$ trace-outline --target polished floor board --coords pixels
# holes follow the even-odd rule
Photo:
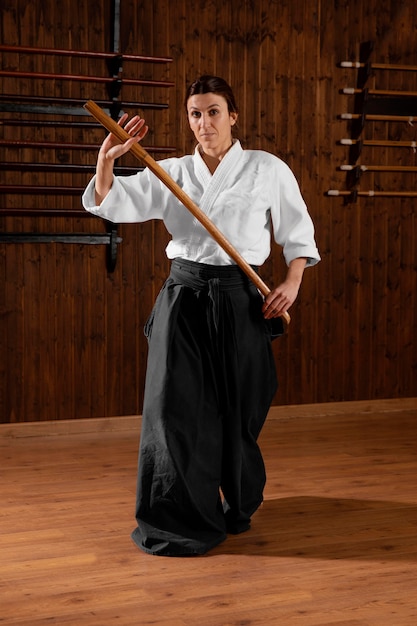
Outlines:
[[[417,622],[417,401],[360,406],[347,403],[327,411],[303,407],[298,411],[272,410],[260,440],[268,473],[264,504],[254,517],[251,531],[230,538],[203,558],[156,558],[139,551],[132,541],[138,438],[137,429],[105,430],[34,436],[0,429],[0,624],[27,626],[152,626],[415,626]]]

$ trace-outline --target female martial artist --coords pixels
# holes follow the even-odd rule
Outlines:
[[[228,534],[249,530],[251,517],[263,500],[265,468],[257,441],[278,385],[271,343],[282,316],[296,300],[305,267],[321,260],[314,240],[314,227],[292,171],[280,158],[263,150],[246,150],[233,135],[238,116],[234,95],[228,83],[216,76],[202,76],[189,86],[184,100],[188,121],[197,143],[193,154],[161,160],[159,164],[214,223],[248,263],[257,269],[270,256],[271,237],[281,246],[288,268],[285,278],[264,300],[254,285],[195,218],[148,168],[127,177],[113,176],[113,163],[148,131],[143,118],[123,115],[119,122],[132,137],[123,144],[112,134],[107,135],[99,151],[96,173],[82,196],[85,209],[112,222],[139,222],[161,218],[172,238],[165,249],[172,268],[144,328],[149,347],[140,440],[136,510],[137,526],[131,535],[135,543],[146,553],[168,556],[203,554],[224,540]]]

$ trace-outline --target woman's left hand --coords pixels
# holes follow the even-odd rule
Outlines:
[[[301,257],[293,260],[289,265],[288,272],[285,281],[271,291],[265,299],[262,309],[265,319],[270,319],[284,315],[292,305],[296,299],[298,294],[307,260],[306,258]]]
[[[270,292],[265,299],[262,309],[265,319],[269,319],[281,316],[287,312],[297,297],[299,289],[299,283],[285,281]]]

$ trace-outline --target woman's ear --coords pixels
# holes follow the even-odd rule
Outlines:
[[[235,125],[237,121],[238,115],[238,113],[236,112],[231,112],[230,114],[231,122],[231,126]]]

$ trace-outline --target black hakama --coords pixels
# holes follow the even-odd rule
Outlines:
[[[254,285],[237,266],[215,266],[176,259],[172,262],[171,273],[158,296],[145,328],[149,349],[139,454],[136,513],[137,527],[132,534],[133,541],[144,551],[155,555],[174,556],[203,554],[224,540],[228,533],[238,533],[249,529],[251,516],[262,502],[265,482],[265,468],[257,440],[277,388],[276,373],[271,344],[271,323],[265,320],[261,311],[262,298]]]

